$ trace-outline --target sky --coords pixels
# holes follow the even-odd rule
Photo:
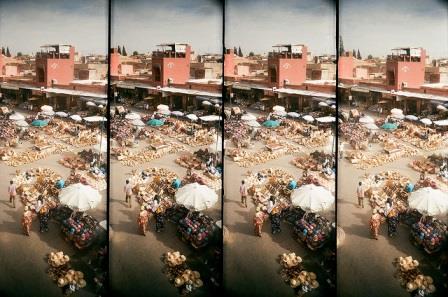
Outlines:
[[[39,47],[45,44],[70,44],[75,46],[75,50],[85,54],[107,54],[108,4],[108,0],[41,0],[37,1],[29,0],[0,0],[0,45],[6,47],[8,46],[13,54],[20,52],[26,54],[30,54],[39,50]]]
[[[339,0],[340,6],[339,14],[340,30],[345,50],[359,48],[362,56],[370,54],[374,56],[387,56],[392,48],[409,46],[414,47],[423,47],[431,58],[448,57],[448,0],[378,0],[374,1],[366,0]]]
[[[121,45],[125,45],[128,55],[134,51],[146,53],[156,49],[157,44],[174,42],[181,43],[188,43],[192,46],[192,50],[199,54],[210,53],[222,54],[222,4],[216,0],[167,0],[163,1],[151,0],[113,0],[112,5],[112,33],[111,40],[113,46]]]
[[[305,44],[312,55],[331,54],[336,54],[336,7],[334,1],[327,0],[227,0],[226,15],[226,47],[231,48],[241,46],[244,55],[251,51],[260,54],[266,53],[272,50],[272,46],[276,44]]]

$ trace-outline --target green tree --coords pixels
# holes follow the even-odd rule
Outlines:
[[[22,52],[17,52],[17,57],[19,57],[23,56]]]
[[[361,61],[362,57],[360,53],[360,51],[358,48],[357,55],[357,59],[360,59]]]
[[[368,59],[373,59],[373,57],[370,53],[368,56]]]
[[[122,54],[121,48],[122,47],[118,46],[117,50],[120,55]]]
[[[10,51],[8,46],[6,50],[6,55],[7,57],[11,57]]]
[[[139,54],[138,51],[133,51],[133,56],[137,56]]]
[[[122,54],[123,56],[127,56],[127,53],[124,44],[122,47]]]
[[[253,57],[255,55],[254,52],[251,51],[249,54],[250,57]]]
[[[1,52],[1,54],[5,55],[6,54],[5,49],[6,48],[2,47]]]
[[[357,58],[355,57],[357,57],[356,52],[356,51],[354,48],[352,52],[353,57]]]
[[[237,47],[235,45],[234,50],[234,54],[237,55],[238,53]]]
[[[243,54],[240,46],[238,49],[238,56],[243,57]]]

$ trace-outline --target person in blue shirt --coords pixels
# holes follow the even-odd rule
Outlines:
[[[406,186],[406,188],[405,188],[408,193],[412,192],[414,188],[414,185],[412,183],[408,182]]]
[[[174,179],[172,183],[172,187],[175,189],[179,189],[181,185],[181,183],[180,179],[176,179],[178,178]]]
[[[296,188],[297,186],[297,182],[293,180],[291,181],[290,181],[288,185],[288,189],[292,190]]]
[[[65,186],[65,181],[62,179],[58,179],[56,183],[56,188],[61,189]]]

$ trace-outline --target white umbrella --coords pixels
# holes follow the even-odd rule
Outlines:
[[[138,119],[135,120],[134,119],[131,123],[133,124],[131,125],[138,126],[145,126],[145,124],[142,120]]]
[[[214,104],[214,108],[215,107],[219,108],[221,106],[218,104]]]
[[[379,128],[376,124],[372,123],[366,123],[368,124],[364,124],[363,126],[368,129],[371,130],[378,130]]]
[[[163,104],[159,104],[157,107],[157,110],[169,110],[169,106]]]
[[[309,115],[306,115],[302,117],[305,121],[312,122],[314,121],[314,118],[313,117]]]
[[[52,110],[48,111],[42,111],[41,114],[47,116],[54,116],[55,114],[56,113]]]
[[[437,109],[442,111],[446,111],[448,109],[446,107],[442,105],[438,105],[437,108]]]
[[[171,111],[167,110],[158,110],[157,113],[159,114],[166,115],[170,115],[171,113]]]
[[[103,108],[105,106],[102,105],[98,105],[98,108]]]
[[[248,121],[246,122],[245,122],[248,126],[253,127],[260,127],[261,125],[256,121]]]
[[[59,111],[55,113],[55,115],[60,117],[64,117],[64,118],[68,116],[68,114],[64,112],[60,111]]]
[[[328,107],[329,105],[325,102],[319,102],[318,106],[323,107]]]
[[[212,105],[212,103],[208,101],[202,101],[202,105],[208,105],[208,106]]]
[[[185,114],[183,112],[179,111],[172,111],[171,114],[177,116],[182,116]]]
[[[125,115],[125,119],[132,120],[141,119],[140,115],[136,113],[129,113]]]
[[[59,197],[61,204],[66,205],[71,208],[77,211],[86,211],[95,208],[99,204],[101,200],[101,196],[98,191],[90,186],[77,183],[78,184],[73,184],[61,190]]]
[[[316,118],[316,122],[317,121],[321,123],[328,123],[335,122],[336,120],[336,118],[331,116],[325,116],[327,117],[322,117]]]
[[[430,119],[426,118],[422,119],[419,121],[426,125],[431,125],[432,123],[432,121]]]
[[[391,111],[391,114],[403,114],[403,110],[397,108],[393,108]]]
[[[14,113],[10,115],[9,118],[11,120],[17,121],[21,120],[25,120],[25,116],[19,113]]]
[[[286,116],[287,114],[287,112],[285,111],[274,111],[273,114],[279,116]]]
[[[246,121],[252,121],[257,119],[258,118],[254,115],[249,113],[247,114],[243,114],[245,115],[241,116],[241,120]]]
[[[315,212],[325,211],[333,205],[335,198],[327,189],[321,186],[317,186],[313,184],[308,184],[294,190],[291,194],[291,201],[294,206],[298,206],[306,211]]]
[[[414,115],[406,115],[405,118],[412,121],[417,121],[418,119],[418,117]]]
[[[88,122],[103,122],[108,120],[104,117],[100,116],[91,116],[89,117],[85,117],[84,120]]]
[[[434,123],[435,125],[440,126],[448,126],[448,119],[444,119],[446,120],[434,121]]]
[[[190,114],[186,115],[187,118],[193,121],[197,121],[198,119],[198,117],[194,114]]]
[[[23,120],[18,120],[20,121],[16,121],[15,124],[19,127],[28,127],[29,125],[27,122]]]
[[[275,111],[285,111],[285,107],[277,105],[273,107],[272,110]]]
[[[203,116],[199,118],[203,121],[209,122],[210,121],[220,121],[221,119],[221,117],[216,115],[206,115],[208,116]]]
[[[336,109],[336,105],[331,105],[332,110],[333,109]]]
[[[48,105],[45,105],[41,106],[41,111],[53,111],[53,107]]]
[[[361,117],[359,120],[360,123],[364,123],[365,124],[369,123],[373,123],[375,122],[373,118],[369,116],[363,116],[365,117]]]
[[[288,112],[287,115],[291,117],[296,118],[300,117],[300,114],[296,112]]]
[[[199,211],[209,208],[216,204],[218,200],[218,195],[212,189],[207,186],[196,183],[191,183],[193,184],[188,184],[180,188],[177,192],[175,196],[176,202],[183,205],[187,208]]]
[[[448,197],[447,193],[445,193],[438,189],[434,189],[430,187],[426,187],[418,190],[414,192],[412,192],[408,200],[409,206],[411,208],[413,208],[423,213],[431,216],[442,215],[446,214],[448,211]]]
[[[90,101],[86,103],[86,106],[95,106],[97,105],[93,102]]]
[[[82,121],[82,120],[81,116],[74,114],[76,115],[71,115],[70,118],[75,121],[79,121],[78,122]]]
[[[105,139],[104,137],[101,141],[101,143],[99,143],[93,146],[93,149],[98,152],[103,153],[107,152],[107,147],[108,145],[106,137]]]
[[[402,120],[405,119],[405,115],[403,114],[397,113],[393,113],[395,114],[391,114],[392,119],[393,118]]]

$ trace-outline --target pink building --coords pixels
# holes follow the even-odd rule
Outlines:
[[[405,87],[410,88],[419,88],[424,84],[426,52],[423,48],[411,48],[396,48],[392,50],[392,54],[387,56],[386,69],[386,83],[388,89],[400,90]]]
[[[339,56],[338,63],[338,77],[344,79],[350,79],[354,77],[354,67],[355,69],[354,62],[354,58],[351,52],[348,52],[344,54],[346,55]]]
[[[307,55],[307,47],[303,45],[274,45],[275,50],[269,53],[268,60],[268,68],[269,82],[272,86],[279,87],[283,87],[286,85],[299,85],[306,81]]]
[[[227,49],[225,54],[224,55],[224,76],[226,77],[230,77],[235,75],[235,65],[234,56],[235,54],[233,49]]]
[[[117,48],[112,48],[111,50],[109,60],[110,58],[110,75],[113,76],[118,76],[119,74],[119,67],[121,63],[120,57],[122,56],[118,53],[118,52]]]
[[[37,84],[48,88],[54,84],[63,85],[67,85],[74,80],[74,58],[75,50],[73,46],[69,45],[46,45],[41,47],[41,52],[36,54],[36,63],[35,67],[36,71],[36,80]]]
[[[172,84],[181,85],[186,84],[190,77],[190,65],[191,47],[187,44],[172,43],[170,44],[164,44],[158,45],[162,49],[152,52],[152,78],[154,83],[162,87]]]

